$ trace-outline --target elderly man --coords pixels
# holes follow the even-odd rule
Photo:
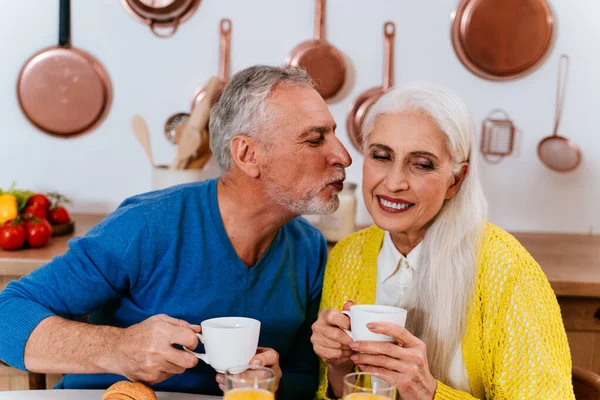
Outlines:
[[[152,384],[155,390],[219,394],[223,377],[180,347],[196,348],[200,321],[217,316],[245,316],[261,320],[260,350],[253,360],[282,373],[279,390],[282,398],[312,399],[317,388],[318,364],[310,343],[311,325],[317,319],[327,247],[323,236],[298,215],[334,212],[345,176],[344,169],[352,163],[349,155],[335,135],[335,123],[323,99],[312,87],[311,79],[301,69],[255,66],[236,73],[212,111],[210,123],[211,148],[224,173],[219,179],[183,185],[130,198],[85,236],[71,241],[69,251],[21,280],[10,283],[0,295],[0,359],[17,368],[44,373],[65,373],[59,388],[105,388],[124,377]],[[89,323],[78,322],[81,316],[90,314]]]

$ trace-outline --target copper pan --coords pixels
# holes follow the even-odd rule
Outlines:
[[[352,143],[359,152],[362,152],[362,131],[364,119],[371,106],[386,92],[393,86],[393,61],[395,30],[395,24],[387,21],[384,25],[384,52],[383,75],[383,82],[382,86],[369,89],[358,96],[354,102],[347,117],[346,124],[348,134]]]
[[[460,0],[458,7],[452,14],[451,38],[454,49],[459,59],[466,68],[474,74],[485,79],[499,81],[519,78],[535,70],[547,57],[552,44],[555,32],[555,19],[547,0]]]
[[[286,64],[298,67],[305,69],[315,82],[316,86],[315,88],[325,100],[332,98],[341,90],[345,82],[346,68],[343,56],[337,49],[329,44],[324,40],[325,22],[325,5],[326,0],[316,0],[315,27],[314,40],[306,41],[295,47],[285,60]]]
[[[108,113],[112,99],[112,89],[108,74],[95,58],[82,50],[71,47],[70,40],[70,0],[60,0],[59,25],[59,45],[41,50],[32,56],[22,68],[17,83],[17,95],[21,109],[30,122],[45,133],[59,137],[73,137],[90,131],[99,125]]]
[[[218,102],[224,88],[228,82],[230,77],[230,49],[231,39],[232,23],[230,19],[221,19],[219,28],[220,36],[220,43],[218,85],[216,93],[213,98],[213,105]],[[206,93],[206,85],[196,90],[195,96],[192,105],[192,110],[202,99]]]
[[[173,36],[176,32],[180,24],[192,16],[200,4],[200,0],[122,0],[123,5],[130,14],[139,21],[148,25],[153,33],[158,37],[167,38]],[[158,32],[163,29],[168,29],[169,31],[165,33]]]

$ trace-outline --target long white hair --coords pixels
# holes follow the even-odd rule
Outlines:
[[[414,290],[412,294],[416,300],[416,306],[408,313],[407,329],[426,343],[429,368],[435,378],[448,384],[450,366],[456,350],[461,342],[467,322],[467,312],[473,295],[477,271],[478,254],[482,235],[487,217],[487,204],[479,178],[477,149],[475,142],[475,126],[472,115],[464,102],[446,88],[427,84],[414,84],[409,86],[392,89],[380,98],[370,109],[363,124],[364,146],[378,116],[389,113],[424,112],[433,119],[444,136],[453,161],[453,173],[458,174],[464,161],[469,161],[469,171],[458,192],[454,197],[446,201],[425,234],[414,279]]]

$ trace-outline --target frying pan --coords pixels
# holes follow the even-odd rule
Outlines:
[[[473,74],[488,80],[501,81],[519,78],[531,72],[542,63],[549,53],[554,36],[554,18],[551,8],[546,0],[461,0],[452,15],[451,37],[454,49],[461,63]]]
[[[22,66],[17,83],[17,95],[21,109],[30,122],[43,132],[59,137],[73,137],[90,131],[100,124],[108,113],[112,99],[111,83],[105,70],[95,58],[82,50],[71,47],[70,40],[70,0],[60,0],[59,25],[59,45],[41,50],[34,55]]]
[[[393,55],[395,32],[395,23],[387,21],[384,25],[384,53],[383,76],[383,82],[382,86],[369,89],[358,96],[354,102],[347,117],[346,124],[348,134],[352,143],[359,152],[362,152],[362,124],[367,113],[371,106],[386,92],[393,86]]]
[[[232,25],[231,19],[221,19],[219,28],[220,36],[220,49],[219,70],[217,91],[213,98],[213,105],[218,101],[225,86],[228,83],[230,75],[230,49]],[[206,93],[206,85],[196,91],[195,97],[192,106],[192,110],[202,99]]]
[[[200,4],[200,0],[122,0],[123,5],[128,12],[135,18],[141,22],[148,25],[153,33],[157,36],[163,38],[167,38],[173,36],[176,32],[180,24],[192,16]],[[157,29],[170,29],[170,32],[164,34],[157,31]]]
[[[558,128],[560,121],[564,102],[569,63],[569,56],[562,54],[559,60],[559,65],[557,83],[555,121],[554,127],[552,135],[545,138],[539,143],[537,148],[538,156],[547,167],[558,172],[569,172],[573,170],[580,164],[581,158],[581,153],[577,145],[566,137],[558,136]]]
[[[315,88],[325,100],[332,98],[341,90],[345,81],[346,69],[343,57],[339,51],[324,40],[325,20],[325,0],[316,0],[315,27],[314,40],[306,41],[295,47],[285,60],[286,64],[302,68],[306,70],[316,84]]]

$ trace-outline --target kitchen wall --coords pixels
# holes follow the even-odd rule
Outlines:
[[[158,162],[169,163],[176,149],[163,137],[163,124],[171,113],[187,110],[195,89],[218,71],[218,19],[228,17],[233,20],[231,72],[255,64],[280,64],[294,46],[312,36],[314,5],[313,0],[203,0],[195,15],[171,39],[159,39],[145,26],[134,20],[117,0],[72,0],[72,44],[95,55],[107,69],[113,84],[114,100],[108,117],[98,129],[87,135],[72,140],[56,139],[39,132],[22,115],[15,96],[15,82],[23,62],[36,50],[56,43],[58,27],[58,0],[3,0],[0,49],[0,187],[6,188],[15,180],[19,187],[42,191],[58,190],[74,199],[73,210],[83,212],[110,212],[127,196],[151,189],[151,169],[130,128],[130,118],[137,112],[149,123],[153,151]],[[362,158],[352,147],[345,132],[345,118],[353,99],[365,89],[380,84],[382,63],[382,23],[391,19],[397,24],[395,70],[396,83],[425,80],[449,86],[462,95],[473,111],[478,125],[493,107],[505,108],[520,130],[516,154],[497,165],[481,163],[483,184],[490,202],[490,219],[508,230],[522,231],[600,232],[600,111],[600,3],[596,0],[555,0],[551,2],[558,21],[558,35],[550,56],[542,66],[532,74],[518,80],[500,83],[483,80],[468,72],[457,59],[450,43],[450,15],[459,0],[328,0],[327,39],[347,56],[350,72],[346,96],[329,106],[339,125],[338,134],[355,161],[348,171],[349,181],[360,182]],[[536,157],[536,143],[552,132],[558,56],[563,52],[571,55],[571,71],[560,133],[574,140],[583,150],[583,163],[574,173],[560,174],[546,169]],[[359,198],[358,223],[368,223],[370,219]]]

